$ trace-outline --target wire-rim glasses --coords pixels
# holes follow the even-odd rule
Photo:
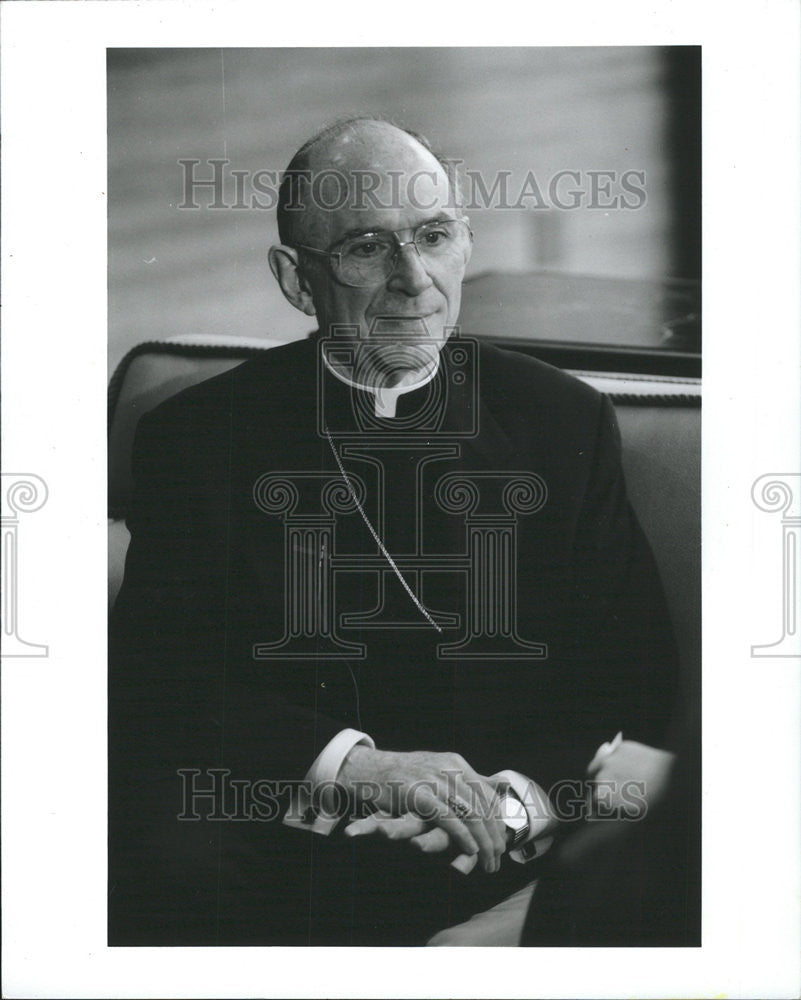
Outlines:
[[[325,250],[300,244],[298,249],[329,258],[336,277],[344,284],[354,287],[368,287],[380,284],[390,277],[404,247],[412,245],[424,264],[452,267],[462,266],[473,236],[467,219],[446,219],[425,222],[414,229],[411,241],[401,241],[397,234],[406,230],[368,232],[348,238],[336,245],[337,249]]]

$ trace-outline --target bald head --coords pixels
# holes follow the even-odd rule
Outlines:
[[[403,200],[432,201],[434,188],[438,203],[457,205],[458,187],[455,165],[434,153],[426,138],[385,120],[366,118],[354,118],[335,123],[315,135],[298,150],[284,174],[279,193],[277,215],[280,240],[285,245],[310,244],[324,247],[331,228],[332,213],[345,209],[358,220],[358,214],[379,209],[392,210]]]
[[[313,171],[335,168],[345,171],[355,169],[384,169],[391,163],[397,170],[416,166],[421,158],[431,168],[440,166],[428,145],[415,135],[388,122],[368,119],[358,119],[340,125],[323,133],[310,143],[307,149],[308,166]]]

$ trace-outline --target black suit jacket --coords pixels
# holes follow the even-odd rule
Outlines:
[[[549,790],[563,781],[580,780],[598,745],[622,728],[627,738],[662,743],[675,694],[676,654],[660,585],[650,552],[626,498],[616,421],[610,401],[582,383],[530,357],[484,345],[469,360],[467,378],[453,379],[455,343],[448,343],[435,382],[399,398],[398,421],[370,423],[369,400],[320,369],[313,339],[277,349],[172,398],[141,420],[134,448],[135,494],[128,523],[132,535],[122,588],[112,616],[110,651],[110,938],[118,943],[232,943],[335,939],[295,930],[298,915],[333,907],[328,924],[341,921],[332,899],[349,891],[354,913],[381,913],[341,873],[349,865],[330,843],[271,822],[178,820],[190,770],[195,788],[210,785],[216,768],[246,782],[302,780],[311,762],[336,733],[349,725],[370,733],[380,748],[459,751],[480,774],[515,767]],[[287,551],[285,516],[264,492],[273,476],[289,477],[300,492],[293,516],[326,514],[303,491],[319,489],[321,470],[342,488],[332,443],[362,498],[363,508],[424,605],[452,624],[439,633],[424,620],[382,558],[359,512],[340,499],[329,545],[334,548],[336,616],[377,609],[382,628],[336,626],[345,642],[364,645],[364,655],[326,656],[324,641],[310,658],[253,657],[254,646],[275,646],[288,630],[287,564],[319,557],[302,543]],[[441,500],[446,476],[472,479],[482,496],[471,514],[509,515],[501,494],[509,472],[544,485],[546,500],[536,512],[515,514],[515,613],[519,640],[548,646],[545,659],[443,657],[441,645],[456,642],[471,613],[470,570],[458,563],[469,544],[465,510]],[[321,870],[340,871],[319,891],[307,888]],[[414,555],[427,555],[435,571],[416,572]],[[406,918],[396,940],[415,940]],[[498,622],[483,621],[483,632],[498,631]],[[412,436],[396,438],[401,421]]]

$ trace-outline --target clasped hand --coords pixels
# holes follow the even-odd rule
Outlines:
[[[360,804],[371,804],[377,809],[373,814],[350,824],[346,830],[347,835],[378,834],[392,840],[408,840],[423,852],[442,852],[451,846],[470,858],[476,855],[487,873],[497,872],[506,846],[505,827],[501,818],[497,789],[490,779],[475,772],[463,757],[454,753],[380,751],[357,745],[349,753],[340,770],[339,780]]]

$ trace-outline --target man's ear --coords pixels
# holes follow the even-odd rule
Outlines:
[[[268,256],[269,264],[272,272],[278,282],[285,297],[296,308],[307,315],[314,316],[316,311],[308,284],[299,272],[299,265],[297,251],[293,248],[282,245],[277,245],[270,248]]]

